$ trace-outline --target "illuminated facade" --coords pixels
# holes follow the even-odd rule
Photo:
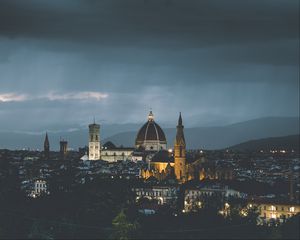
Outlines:
[[[181,113],[180,113],[178,121],[176,136],[174,143],[174,151],[170,150],[161,150],[153,154],[148,154],[147,158],[148,166],[146,169],[142,169],[140,176],[146,179],[152,176],[158,179],[158,180],[162,180],[168,177],[175,177],[179,183],[183,183],[189,180],[196,179],[202,180],[209,179],[222,179],[226,180],[233,179],[233,170],[231,167],[224,165],[216,166],[216,163],[211,163],[206,161],[203,157],[191,159],[190,160],[191,156],[188,157],[186,150],[186,145],[183,128],[184,130]]]
[[[177,127],[177,131],[174,146],[174,161],[175,165],[174,167],[176,179],[180,182],[184,182],[187,180],[186,171],[186,147],[183,129],[185,127],[182,125],[182,121],[181,112],[180,114]]]
[[[47,184],[45,180],[37,180],[34,182],[33,189],[31,192],[29,196],[35,198],[39,197],[41,195],[46,193],[49,194],[49,192],[47,192]]]
[[[187,178],[186,177],[186,148],[183,130],[182,120],[181,113],[178,121],[177,132],[174,147],[174,157],[172,151],[162,150],[158,152],[151,157],[149,161],[149,165],[147,169],[141,169],[141,177],[146,179],[152,176],[158,179],[158,180],[162,180],[173,175],[180,182],[185,182]]]
[[[169,151],[163,150],[161,150],[153,155],[153,156],[149,157],[148,162],[148,167],[145,169],[141,169],[141,174],[140,174],[142,178],[147,179],[152,176],[159,180],[163,180],[168,177],[174,175],[174,159],[172,155]]]
[[[115,162],[119,161],[132,160],[132,155],[134,151],[134,148],[116,147],[111,141],[107,142],[102,146],[101,153],[101,160],[107,161],[110,162]]]
[[[175,202],[178,197],[178,190],[180,190],[176,187],[162,186],[153,186],[155,187],[147,188],[137,188],[132,190],[136,193],[136,199],[137,201],[142,198],[146,198],[150,200],[157,200],[158,204],[162,205],[165,204],[170,204]]]
[[[280,202],[268,200],[264,200],[266,201],[256,201],[250,202],[247,206],[248,208],[257,207],[259,212],[259,223],[264,223],[277,222],[281,223],[285,221],[287,219],[295,215],[300,213],[300,207],[299,203],[287,202]]]
[[[100,142],[100,125],[95,123],[89,125],[89,160],[100,160],[101,155]]]
[[[187,189],[185,190],[184,199],[184,208],[185,212],[194,211],[198,209],[203,207],[203,199],[208,197],[212,197],[219,196],[223,198],[234,197],[240,198],[245,196],[241,193],[235,190],[231,189],[230,190],[227,186],[223,187],[217,185],[215,185],[210,186],[205,186],[198,188]]]

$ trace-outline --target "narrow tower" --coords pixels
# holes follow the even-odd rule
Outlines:
[[[62,139],[61,141],[60,139],[60,154],[62,159],[66,159],[65,158],[67,154],[67,148],[68,142],[66,140]]]
[[[294,188],[293,169],[294,168],[290,167],[289,178],[289,198],[292,203],[294,200]]]
[[[95,120],[94,123],[89,125],[89,160],[99,160],[100,158],[100,125],[95,123]]]
[[[185,182],[186,180],[186,147],[183,129],[184,127],[182,124],[182,120],[181,113],[180,113],[178,122],[177,129],[176,137],[174,145],[174,157],[175,167],[174,165],[176,179],[180,182]]]
[[[50,147],[49,141],[48,139],[48,135],[46,131],[46,134],[44,142],[44,157],[47,161],[49,159]]]

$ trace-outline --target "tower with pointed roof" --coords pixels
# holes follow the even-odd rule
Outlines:
[[[180,182],[185,182],[186,180],[186,145],[184,135],[184,130],[183,132],[184,127],[182,123],[182,118],[180,113],[178,121],[177,130],[176,136],[174,144],[174,163],[175,163],[174,167],[176,179]]]
[[[46,134],[44,142],[44,155],[45,159],[49,159],[50,150],[50,146],[47,131]]]

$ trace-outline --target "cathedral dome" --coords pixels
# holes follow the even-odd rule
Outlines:
[[[148,116],[148,120],[141,128],[138,132],[136,139],[136,147],[138,148],[142,146],[145,150],[154,151],[158,151],[166,148],[167,141],[164,133],[160,126],[154,121],[154,117],[152,112],[151,110]]]

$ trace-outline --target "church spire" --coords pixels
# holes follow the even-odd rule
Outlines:
[[[181,182],[185,182],[186,180],[186,147],[183,128],[185,128],[184,127],[182,123],[182,117],[180,112],[179,116],[176,135],[174,146],[174,167],[175,175],[178,181]]]
[[[182,123],[183,123],[181,113],[180,111],[178,122],[176,136],[175,145],[185,145],[185,141],[183,129],[184,127]]]
[[[180,113],[178,122],[178,126],[182,126],[182,122],[181,111]]]
[[[44,142],[44,155],[47,160],[49,158],[50,146],[47,131],[46,134]]]
[[[46,134],[44,142],[44,150],[49,149],[49,141],[47,131]]]

